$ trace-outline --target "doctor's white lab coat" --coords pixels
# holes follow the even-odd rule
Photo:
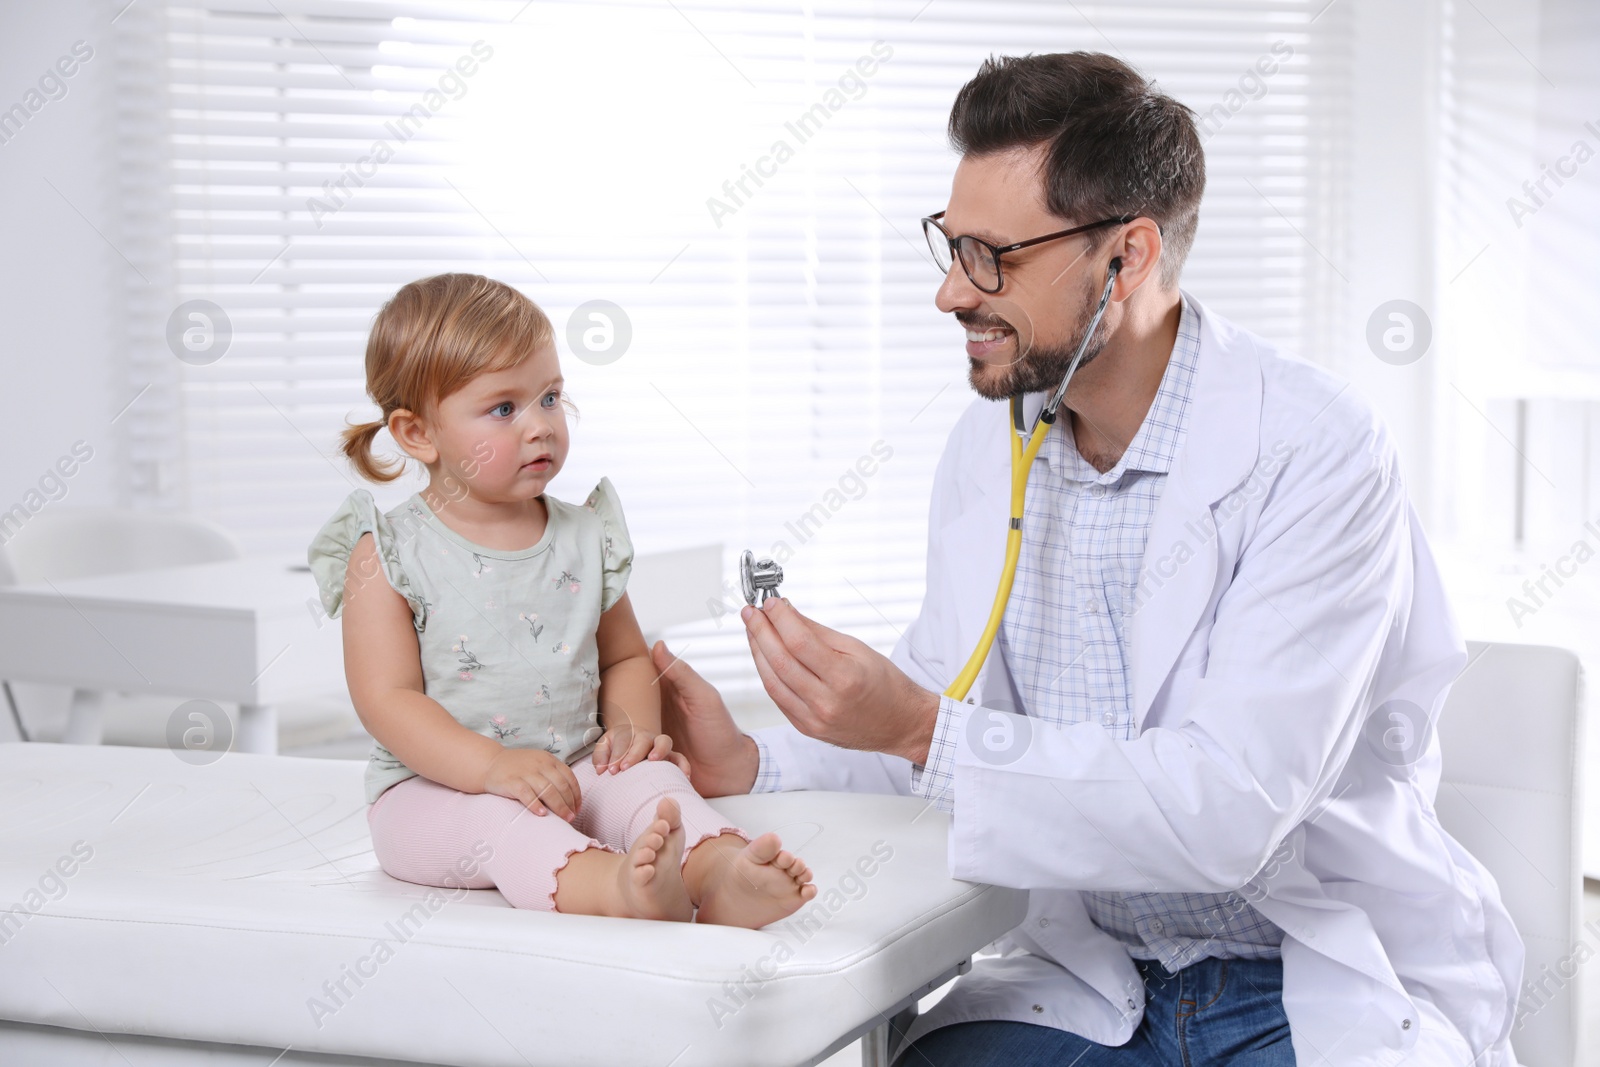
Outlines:
[[[1467,657],[1385,427],[1346,384],[1200,307],[1201,346],[1186,436],[1164,487],[1148,538],[1138,610],[1128,621],[1132,711],[1141,732],[1123,741],[1091,722],[1062,727],[1035,721],[1021,757],[1002,766],[973,754],[966,728],[957,728],[948,870],[957,879],[1031,890],[1028,916],[916,1023],[907,1040],[947,1023],[998,1018],[1054,1026],[1111,1046],[1125,1043],[1141,1020],[1144,998],[1137,970],[1119,942],[1090,923],[1079,890],[1218,892],[1237,889],[1283,931],[1283,998],[1299,1067],[1364,1064],[1515,1065],[1509,1042],[1524,951],[1490,874],[1442,829],[1432,809],[1441,767],[1436,734],[1411,754],[1375,745],[1397,700],[1435,719]],[[936,471],[931,501],[925,601],[890,658],[920,685],[941,693],[968,658],[989,612],[1003,557],[1010,483],[1007,405],[977,398],[955,425]],[[783,788],[912,793],[908,760],[820,743],[786,724],[758,731],[781,770]],[[1021,707],[997,644],[960,712],[989,724]],[[1028,426],[1045,398],[1027,397]]]

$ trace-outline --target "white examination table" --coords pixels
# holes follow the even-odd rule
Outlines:
[[[1018,924],[1025,915],[1026,892],[951,880],[946,871],[947,817],[918,798],[817,791],[716,798],[711,804],[754,833],[774,830],[811,865],[820,893],[794,916],[761,930],[518,911],[492,890],[435,890],[388,878],[371,852],[362,791],[363,762],[230,754],[207,766],[192,766],[167,749],[0,743],[0,1064],[114,1067],[425,1064],[491,1067],[810,1065],[865,1034],[863,1062],[886,1063],[887,1021],[969,966],[970,956]]]

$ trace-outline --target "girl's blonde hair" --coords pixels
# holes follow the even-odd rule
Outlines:
[[[365,352],[367,393],[382,411],[378,421],[347,425],[341,432],[342,450],[362,476],[373,482],[392,482],[405,471],[405,455],[391,466],[378,463],[370,446],[395,409],[405,409],[426,418],[437,410],[437,404],[481,374],[512,368],[556,338],[550,319],[533,301],[507,284],[477,274],[445,273],[413,281],[401,287],[376,315]],[[563,405],[577,414],[563,392]]]

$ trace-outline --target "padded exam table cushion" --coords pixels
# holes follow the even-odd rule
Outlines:
[[[810,864],[820,894],[793,916],[759,930],[516,910],[494,890],[431,889],[384,875],[370,847],[360,761],[228,754],[210,765],[193,766],[168,749],[0,743],[0,1018],[82,1031],[125,1034],[474,1067],[569,1067],[576,1064],[737,1065],[803,1064],[1022,921],[1027,893],[950,879],[946,862],[948,817],[914,797],[823,792],[774,793],[712,799],[711,804],[755,835],[773,829]]]

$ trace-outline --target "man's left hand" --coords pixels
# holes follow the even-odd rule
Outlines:
[[[926,760],[939,705],[938,695],[919,686],[891,661],[862,642],[809,620],[784,599],[768,598],[760,610],[748,606],[742,611],[752,656],[766,691],[794,726],[808,736],[845,748],[890,753],[920,764]]]

